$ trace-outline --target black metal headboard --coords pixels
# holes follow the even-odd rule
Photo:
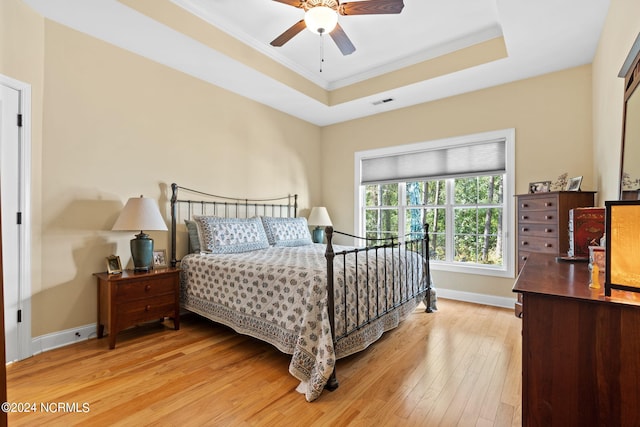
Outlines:
[[[171,205],[171,266],[175,267],[178,262],[176,250],[177,220],[179,213],[185,212],[186,219],[191,219],[193,215],[208,215],[232,218],[249,218],[255,216],[297,217],[297,194],[274,198],[258,199],[236,198],[215,195],[179,186],[174,182],[171,186],[172,190]],[[189,194],[188,199],[179,198],[178,191],[185,192]]]

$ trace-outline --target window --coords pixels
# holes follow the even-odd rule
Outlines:
[[[370,238],[403,240],[420,236],[425,223],[429,224],[430,244],[430,256],[434,269],[512,277],[514,269],[513,244],[508,237],[512,236],[513,188],[513,129],[484,134],[371,151],[356,153],[357,201],[356,230]]]

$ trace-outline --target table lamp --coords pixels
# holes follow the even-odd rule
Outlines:
[[[313,231],[313,243],[323,243],[324,239],[324,229],[320,227],[332,226],[332,223],[326,208],[324,207],[313,207],[309,216],[308,221],[309,225],[316,226],[316,227]]]
[[[134,265],[134,271],[147,271],[151,269],[153,265],[153,240],[141,230],[155,230],[166,231],[167,227],[163,218],[155,201],[148,198],[144,198],[142,195],[138,198],[130,198],[127,202],[112,228],[115,231],[141,231],[130,242],[131,253]]]

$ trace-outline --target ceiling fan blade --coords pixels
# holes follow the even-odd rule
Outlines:
[[[300,8],[303,8],[303,1],[299,0],[272,0],[274,1],[289,5]]]
[[[342,15],[359,15],[382,14],[400,14],[404,6],[403,0],[369,0],[367,1],[347,2],[341,4],[338,8],[338,12]]]
[[[279,36],[270,43],[272,46],[279,47],[283,45],[304,29],[306,28],[306,24],[305,24],[304,20],[300,20],[295,24],[285,31]]]
[[[334,30],[329,34],[343,55],[348,55],[352,53],[356,50],[355,47],[340,25],[338,23]]]

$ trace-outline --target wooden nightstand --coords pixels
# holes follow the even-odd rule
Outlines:
[[[167,316],[173,319],[175,331],[179,329],[179,277],[180,269],[174,268],[161,268],[145,272],[135,272],[131,270],[125,270],[121,274],[93,273],[97,277],[98,287],[98,311],[97,334],[98,338],[102,338],[106,332],[109,336],[109,349],[115,348],[116,335],[121,331],[137,324],[153,320],[160,320]]]

